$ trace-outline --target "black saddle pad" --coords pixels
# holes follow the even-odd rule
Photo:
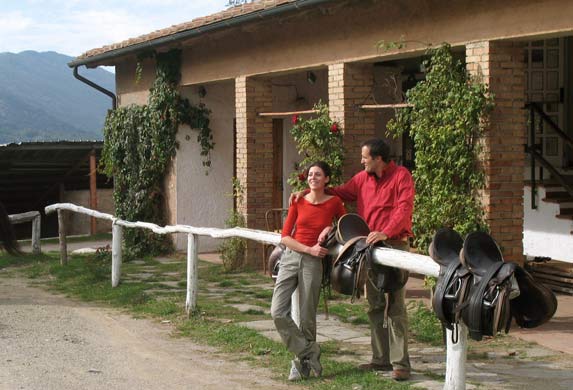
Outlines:
[[[554,292],[540,282],[535,280],[526,270],[519,266],[517,266],[514,273],[520,291],[520,295],[511,301],[511,312],[519,326],[525,328],[533,328],[542,325],[552,318],[556,311],[557,307],[557,300]]]

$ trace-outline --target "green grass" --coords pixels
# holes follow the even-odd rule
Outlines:
[[[31,265],[38,262],[46,262],[54,258],[49,255],[43,254],[37,255],[25,253],[21,256],[15,256],[5,253],[0,253],[0,269],[6,268],[12,266],[18,266]]]
[[[361,324],[368,324],[369,322],[367,312],[367,304],[365,300],[359,300],[353,304],[347,299],[343,301],[340,296],[334,296],[334,299],[328,299],[328,307],[329,313],[337,316],[344,322],[356,325]],[[323,307],[323,303],[318,307]],[[321,303],[323,298],[321,297]]]
[[[416,340],[436,346],[443,345],[442,327],[440,322],[434,313],[421,302],[411,302],[409,306],[409,325],[410,331]]]

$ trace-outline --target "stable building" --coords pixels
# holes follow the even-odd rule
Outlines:
[[[424,77],[421,67],[427,45],[451,44],[457,56],[464,61],[468,70],[488,85],[495,98],[495,108],[490,115],[484,138],[484,164],[487,177],[483,201],[492,235],[501,246],[506,260],[523,263],[526,258],[545,257],[573,263],[573,192],[568,175],[573,164],[573,2],[566,0],[455,1],[419,0],[394,1],[366,0],[260,0],[121,42],[88,51],[70,63],[70,67],[114,66],[116,70],[117,100],[119,105],[146,104],[155,69],[153,59],[142,59],[142,78],[136,83],[136,68],[145,51],[165,52],[175,48],[182,51],[180,92],[194,102],[203,102],[210,110],[215,145],[209,176],[205,176],[194,130],[182,125],[177,136],[179,148],[165,181],[170,224],[222,227],[232,205],[232,176],[236,176],[243,186],[245,201],[241,210],[250,228],[265,229],[265,211],[275,207],[285,207],[290,191],[286,179],[299,162],[290,132],[290,113],[309,110],[319,101],[329,104],[331,116],[342,125],[347,153],[345,172],[347,179],[360,169],[359,144],[372,136],[385,137],[386,123],[395,113],[384,106],[403,102],[403,93]],[[399,164],[410,166],[414,158],[410,140],[406,138],[391,141],[393,156]],[[249,264],[262,268],[260,244],[249,243]],[[406,43],[400,47],[382,51],[377,44],[381,41]],[[216,241],[201,238],[201,251],[216,249]],[[179,248],[185,245],[183,236],[176,241]]]

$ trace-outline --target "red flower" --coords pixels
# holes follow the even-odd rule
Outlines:
[[[299,119],[298,115],[293,115],[292,120],[292,124],[295,125],[298,123]]]
[[[300,173],[298,176],[298,178],[301,182],[306,180],[306,177],[304,173]]]
[[[339,128],[337,123],[333,123],[330,128],[331,133],[337,133],[339,132]]]

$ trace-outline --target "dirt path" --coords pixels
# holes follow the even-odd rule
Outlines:
[[[234,361],[233,356],[223,355],[208,347],[196,345],[187,339],[179,339],[170,336],[172,329],[170,325],[135,319],[116,310],[101,308],[76,302],[28,285],[28,280],[15,277],[13,273],[8,278],[0,272],[0,389],[202,389],[294,389],[298,387],[271,380],[269,370],[251,368],[244,362]]]

